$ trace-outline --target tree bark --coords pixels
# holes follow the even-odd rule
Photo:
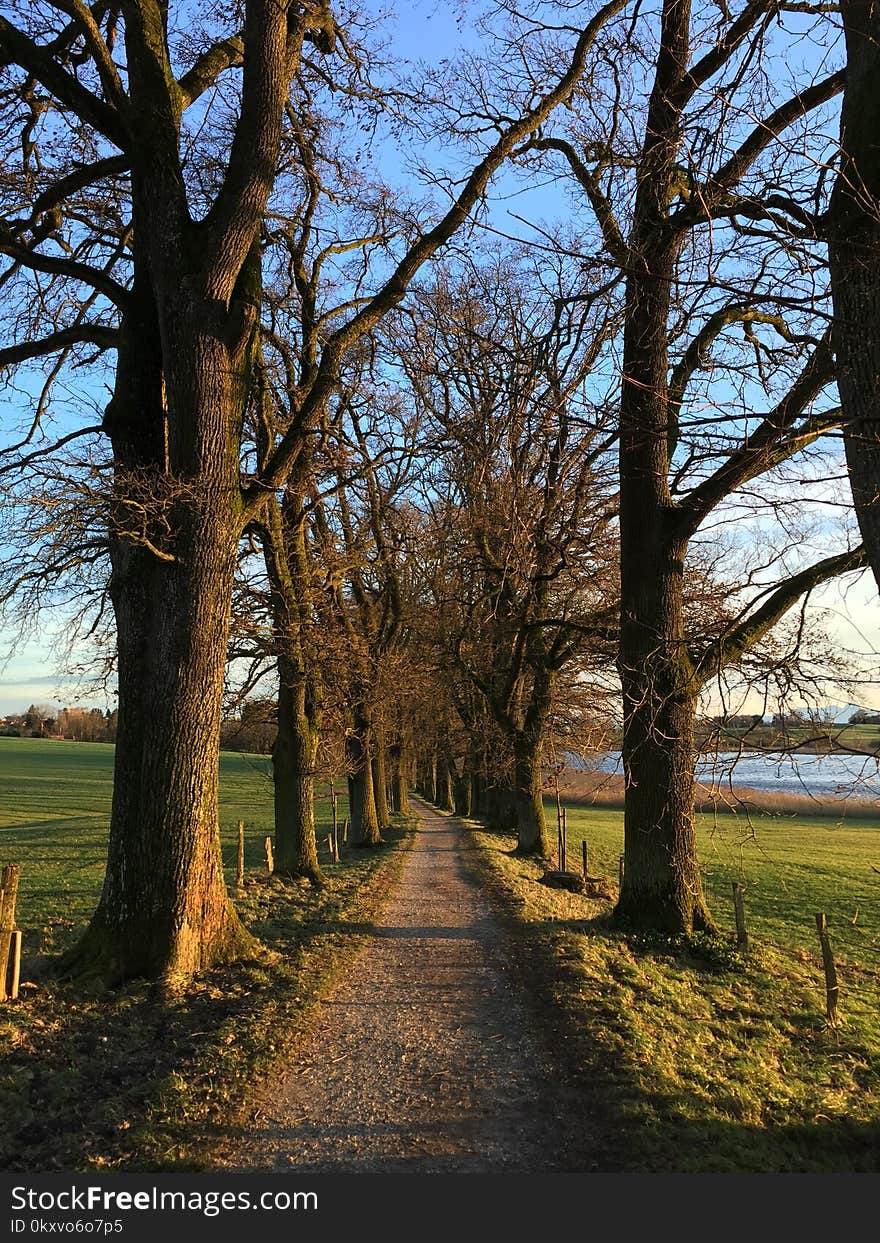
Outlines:
[[[290,481],[280,505],[273,495],[266,502],[265,522],[257,524],[269,583],[274,642],[279,682],[276,739],[272,750],[275,824],[275,873],[282,876],[307,877],[318,886],[323,879],[318,861],[314,813],[314,779],[320,736],[322,688],[312,641],[313,623],[310,597],[310,568],[305,538],[302,498],[298,486],[308,471],[308,459],[304,453],[296,478]]]
[[[436,753],[432,753],[425,762],[425,793],[426,797],[431,803],[436,805],[438,798],[437,767],[437,760]]]
[[[630,248],[634,265],[627,278],[619,448],[621,597],[618,666],[623,692],[623,759],[625,779],[625,877],[614,917],[625,924],[677,934],[710,924],[700,882],[693,827],[693,727],[697,687],[683,635],[683,589],[687,540],[675,537],[675,514],[668,479],[674,435],[668,384],[668,330],[670,298],[682,237],[668,218],[681,138],[681,115],[676,96],[690,53],[690,6],[687,0],[664,0],[656,73],[649,104]]]
[[[119,710],[107,870],[100,902],[83,940],[60,962],[62,973],[101,974],[111,982],[141,975],[186,974],[250,951],[255,944],[240,923],[226,892],[221,858],[217,796],[220,722],[230,599],[238,531],[228,478],[225,488],[204,486],[197,499],[178,499],[173,563],[118,537],[111,540],[112,572],[110,592],[117,623]]]
[[[375,803],[370,752],[371,732],[368,719],[356,713],[354,727],[346,736],[345,742],[346,760],[349,774],[348,779],[350,820],[349,842],[354,846],[369,847],[379,845],[382,841]]]
[[[485,820],[488,828],[493,831],[502,832],[516,831],[517,823],[516,799],[515,792],[510,783],[496,777],[488,778],[485,790]]]
[[[445,753],[441,753],[437,761],[436,770],[436,790],[435,803],[442,811],[455,812],[454,780],[452,767]]]
[[[474,775],[470,767],[466,766],[462,776],[456,779],[454,784],[455,792],[455,800],[454,811],[457,816],[469,819],[473,813]]]
[[[517,854],[549,857],[549,841],[543,803],[543,789],[540,756],[540,735],[519,734],[514,742],[515,782],[513,797],[516,819],[517,839]]]
[[[373,742],[371,760],[373,791],[377,818],[380,830],[390,824],[391,819],[387,796],[388,783],[387,772],[387,756],[383,729],[377,726],[373,731],[372,740]]]
[[[275,873],[282,876],[307,877],[316,885],[323,881],[317,853],[314,811],[314,776],[320,734],[314,702],[309,699],[307,674],[287,657],[279,654],[278,731],[272,754],[274,787],[275,849]]]
[[[832,343],[837,362],[838,386],[844,419],[844,443],[855,508],[866,552],[876,581],[880,588],[880,144],[880,11],[867,0],[842,0],[841,9],[846,37],[847,63],[841,122],[841,158],[826,222],[833,305]]]
[[[130,977],[187,974],[252,951],[255,943],[240,923],[227,894],[222,868],[217,797],[220,724],[232,582],[241,523],[236,437],[244,400],[242,381],[248,362],[246,341],[232,349],[204,326],[203,306],[183,292],[178,306],[171,295],[163,317],[141,269],[122,331],[115,390],[104,419],[114,447],[116,508],[110,542],[112,571],[109,589],[117,627],[119,710],[107,866],[100,903],[82,940],[58,963],[61,974],[99,975],[114,983]],[[143,534],[132,524],[132,512],[143,515]],[[170,349],[175,366],[162,365]]]
[[[393,744],[389,750],[392,770],[392,804],[394,812],[400,815],[410,815],[410,809],[408,791],[408,778],[409,760],[404,743],[400,741]]]
[[[653,541],[643,525],[640,549],[629,548],[625,621],[622,628],[620,668],[624,707],[623,762],[626,785],[624,827],[625,853],[624,883],[614,915],[622,924],[677,934],[712,927],[703,897],[694,830],[694,727],[698,689],[681,634],[683,549]]]

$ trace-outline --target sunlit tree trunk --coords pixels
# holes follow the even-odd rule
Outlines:
[[[349,841],[353,846],[372,847],[382,842],[375,801],[370,751],[371,739],[371,729],[369,720],[360,710],[354,713],[354,725],[346,736],[345,745],[349,795],[350,825]]]

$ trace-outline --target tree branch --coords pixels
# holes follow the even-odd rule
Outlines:
[[[17,65],[38,80],[58,101],[74,111],[78,117],[90,124],[123,151],[130,149],[130,135],[118,111],[83,87],[74,77],[66,72],[47,52],[20,31],[5,18],[0,15],[0,62]]]
[[[118,329],[95,324],[81,324],[59,330],[41,339],[23,342],[17,345],[0,349],[0,367],[9,366],[51,353],[77,343],[90,343],[106,348],[114,348],[118,342]]]
[[[630,251],[614,216],[610,201],[603,192],[595,175],[580,158],[571,143],[559,138],[531,138],[521,150],[555,150],[564,155],[576,179],[587,194],[602,232],[606,248],[621,268],[627,268],[631,261]]]
[[[701,686],[714,675],[741,657],[766,635],[800,597],[833,578],[866,567],[867,561],[864,548],[860,546],[853,550],[824,559],[802,571],[771,591],[763,605],[740,622],[726,635],[715,641],[693,660],[695,677]]]
[[[186,108],[214,84],[222,72],[229,68],[242,66],[244,58],[244,42],[240,33],[219,41],[199,56],[189,70],[180,77],[178,84],[181,94],[182,106]]]
[[[715,472],[690,491],[668,515],[677,538],[687,538],[694,534],[704,519],[722,500],[739,487],[804,446],[837,422],[837,413],[827,422],[824,415],[809,419],[799,427],[795,427],[796,420],[834,376],[834,365],[827,332],[793,386],[779,404],[721,465]]]
[[[557,106],[569,98],[583,74],[590,48],[604,25],[626,6],[629,0],[609,0],[582,32],[576,43],[569,67],[553,88],[521,118],[507,127],[490,150],[471,172],[456,200],[438,223],[411,246],[387,281],[369,302],[329,338],[323,350],[317,378],[303,405],[301,425],[318,413],[338,382],[339,367],[343,354],[404,297],[415,274],[453,235],[475,207],[495,172],[521,142],[537,129]],[[264,490],[279,487],[295,452],[299,429],[291,429],[275,450],[261,479],[254,482],[244,493],[247,508],[258,506]]]
[[[275,179],[284,105],[306,34],[323,28],[330,38],[335,28],[331,14],[324,5],[303,8],[281,5],[272,0],[248,0],[243,33],[243,75],[240,110],[231,146],[226,175],[203,225],[207,242],[205,258],[206,294],[227,301],[252,244]]]
[[[51,275],[65,276],[88,285],[104,295],[117,306],[124,309],[129,300],[129,292],[107,273],[98,271],[86,264],[60,257],[43,255],[19,242],[4,225],[0,225],[0,253],[5,254],[35,271],[41,271]]]
[[[814,339],[791,332],[780,313],[766,312],[750,306],[735,304],[720,309],[710,316],[690,343],[671,373],[668,391],[669,419],[669,455],[671,459],[677,445],[679,417],[687,387],[695,371],[705,364],[707,350],[725,328],[735,323],[760,323],[772,325],[784,340],[795,343]]]
[[[688,203],[672,215],[672,222],[678,228],[690,228],[700,221],[709,219],[724,207],[728,196],[758,157],[788,126],[811,110],[827,102],[843,90],[846,71],[841,70],[790,98],[765,119],[757,123],[747,138],[711,179],[697,187]]]

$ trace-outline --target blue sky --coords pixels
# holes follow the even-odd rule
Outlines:
[[[409,4],[399,4],[397,14],[387,25],[396,55],[436,63],[474,41],[470,26],[484,6],[470,3],[452,4],[434,0],[414,0]],[[72,701],[81,687],[79,679],[54,673],[54,661],[44,640],[33,637],[16,644],[14,653],[5,666],[0,663],[0,715],[23,711],[32,703],[48,703],[63,706]],[[834,613],[833,631],[847,650],[866,651],[878,647],[878,619],[880,615],[880,601],[869,574],[843,596],[834,583],[817,594],[816,604]],[[522,231],[511,213],[517,213],[536,219],[553,216],[560,208],[559,188],[543,192],[539,187],[527,193],[528,208],[522,199],[511,202],[497,202],[493,218],[508,223],[511,231]],[[389,180],[398,181],[406,152],[396,152],[387,147],[379,156]],[[867,706],[880,707],[880,687],[866,682],[863,695],[855,694],[852,699]],[[103,708],[109,706],[103,695],[92,695],[83,701]],[[0,661],[5,653],[0,647]]]

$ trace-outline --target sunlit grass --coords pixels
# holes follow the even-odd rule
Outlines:
[[[874,872],[880,841],[875,823],[835,830],[826,822],[761,822],[752,829],[731,817],[700,817],[698,839],[708,900],[724,937],[733,937],[732,882],[745,883],[750,952],[735,971],[715,972],[712,957],[661,942],[647,946],[612,929],[607,922],[613,904],[537,884],[542,868],[512,855],[513,839],[476,831],[469,859],[484,883],[492,885],[519,936],[521,960],[543,1007],[558,1015],[563,1073],[583,1077],[594,1097],[602,1168],[657,1171],[869,1171],[880,1166],[880,1045],[878,937],[880,921],[880,877]],[[582,839],[588,842],[590,874],[605,876],[616,886],[623,835],[621,812],[568,809],[568,867],[580,868]],[[841,992],[838,1027],[826,1024],[824,982],[814,915],[826,910],[839,968]],[[548,802],[548,818],[555,824],[555,807]]]
[[[114,748],[106,744],[49,740],[0,738],[0,863],[22,863],[17,919],[24,932],[25,955],[52,953],[64,948],[89,918],[99,898],[105,867],[112,792]],[[273,834],[273,794],[268,757],[224,751],[220,760],[220,831],[227,882],[235,881],[238,819],[245,824],[245,869],[265,869],[265,836]],[[320,790],[316,805],[316,826],[319,836],[326,836],[333,818],[327,790]],[[340,790],[338,804],[340,821],[347,813],[347,799]]]
[[[183,992],[169,997],[138,980],[109,994],[33,977],[34,969],[77,937],[96,906],[104,873],[114,748],[99,744],[0,739],[0,862],[19,862],[22,866],[18,922],[25,932],[24,985],[19,999],[0,1008],[0,1167],[31,1171],[109,1168],[135,1170],[205,1168],[218,1160],[245,1119],[255,1081],[286,1056],[321,993],[357,947],[401,866],[408,831],[402,822],[386,832],[391,850],[343,850],[341,862],[333,865],[321,849],[327,883],[318,891],[306,881],[287,883],[267,873],[263,843],[272,830],[272,791],[266,758],[224,753],[220,767],[221,833],[227,881],[234,881],[239,818],[246,827],[245,889],[234,894],[239,913],[264,946],[253,960],[220,967],[194,978]],[[316,806],[319,833],[327,832],[333,816],[325,793]],[[340,796],[339,815],[344,818],[348,805]]]

